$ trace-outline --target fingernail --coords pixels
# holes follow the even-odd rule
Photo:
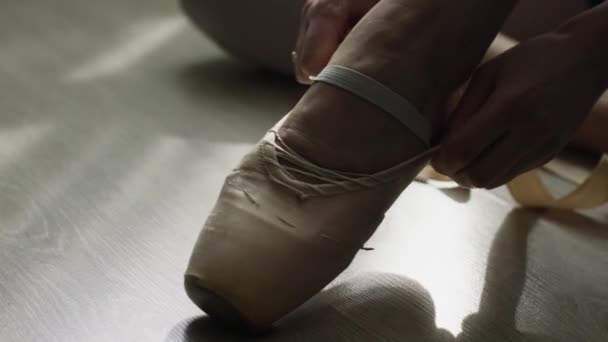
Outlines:
[[[472,183],[468,177],[461,173],[457,173],[456,175],[452,176],[452,179],[456,181],[460,186],[467,189],[471,189],[474,188],[472,184]]]
[[[433,159],[433,167],[439,172],[443,174],[449,175],[449,171],[445,168],[444,155],[443,149],[439,149],[436,153]]]
[[[458,185],[463,188],[466,189],[470,190],[474,188],[472,184],[467,181],[460,181],[462,182],[458,182]]]
[[[306,74],[305,74],[300,65],[298,53],[296,51],[292,51],[291,56],[292,62],[294,67],[294,71],[295,77],[298,83],[305,85],[310,85],[312,82]]]

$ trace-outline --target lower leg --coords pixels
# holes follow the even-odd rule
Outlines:
[[[233,56],[247,62],[256,64],[272,70],[287,74],[291,74],[292,70],[290,53],[293,47],[298,29],[300,10],[305,0],[262,0],[252,1],[230,0],[180,0],[181,6],[184,12],[197,27],[209,37]]]
[[[510,9],[508,1],[498,6],[474,0],[469,0],[467,4],[449,4],[442,1],[397,1],[385,0],[373,9],[352,31],[336,52],[330,63],[350,67],[374,78],[408,99],[435,126],[435,136],[444,113],[443,108],[449,93],[465,80],[479,62]],[[351,172],[370,173],[384,169],[424,151],[426,147],[410,132],[396,120],[373,106],[346,92],[324,84],[314,84],[296,106],[279,133],[284,141],[302,155],[321,166]]]

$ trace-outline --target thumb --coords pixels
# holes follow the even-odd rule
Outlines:
[[[302,13],[302,18],[300,26],[300,30],[294,54],[294,64],[296,77],[300,83],[310,83],[308,78],[319,73],[327,64],[343,39],[348,29],[349,1],[325,0],[309,0],[304,6]]]

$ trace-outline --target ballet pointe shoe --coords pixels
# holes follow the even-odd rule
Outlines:
[[[384,218],[385,213],[401,193],[428,162],[431,150],[387,170],[371,175],[350,174],[324,169],[305,160],[281,143],[277,133],[280,122],[242,160],[238,166],[226,179],[216,204],[197,239],[185,276],[185,288],[190,299],[210,316],[231,327],[252,332],[262,332],[272,327],[273,323],[292,311],[320,291],[347,267]]]

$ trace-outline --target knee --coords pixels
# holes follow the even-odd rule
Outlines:
[[[238,58],[250,62],[284,73],[291,73],[292,69],[290,57],[290,53],[294,46],[297,34],[299,13],[304,0],[269,0],[251,1],[229,0],[180,0],[182,9],[196,27],[229,53]]]

